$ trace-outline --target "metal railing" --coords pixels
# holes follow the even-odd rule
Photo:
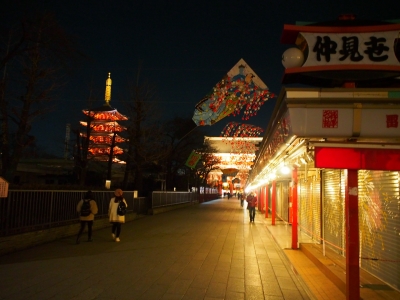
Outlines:
[[[186,203],[190,203],[196,201],[197,197],[197,194],[193,192],[175,192],[177,191],[172,192],[164,191],[153,191],[152,194],[152,208],[160,207],[179,204]]]
[[[56,190],[52,191],[46,190],[9,190],[7,198],[0,198],[0,236],[4,236],[22,233],[70,224],[76,222],[79,216],[76,210],[77,203],[82,199],[86,191]],[[128,204],[128,213],[146,214],[149,208],[149,203],[148,199],[143,197],[133,198],[134,191],[124,191],[124,197]],[[110,199],[115,196],[113,191],[92,191],[99,210],[95,218],[103,218],[108,217],[108,210]]]

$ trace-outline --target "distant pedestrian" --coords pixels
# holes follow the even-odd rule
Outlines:
[[[124,206],[127,207],[127,204],[123,196],[123,191],[120,189],[116,189],[114,193],[115,197],[111,198],[109,206],[109,210],[108,212],[109,216],[109,220],[112,225],[112,237],[115,241],[116,242],[120,242],[121,224],[126,222],[125,221],[125,215],[119,215],[117,211],[118,211],[118,207],[121,201],[122,202],[126,205]]]
[[[248,202],[248,206],[250,221],[254,223],[255,213],[255,208],[257,205],[257,197],[255,193],[256,192],[251,192],[247,197],[246,201]]]
[[[243,193],[239,193],[240,204],[242,208],[244,205],[244,194]]]
[[[77,211],[79,214],[80,223],[80,227],[76,240],[76,244],[80,244],[80,238],[87,224],[88,230],[88,242],[92,242],[92,228],[95,215],[98,213],[98,209],[96,201],[93,198],[92,192],[89,189],[84,196],[84,199],[80,200],[77,205]]]

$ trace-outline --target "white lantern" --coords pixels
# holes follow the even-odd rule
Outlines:
[[[288,68],[301,67],[304,61],[304,55],[303,53],[300,49],[296,48],[289,48],[283,53],[282,58],[282,63],[285,68]]]

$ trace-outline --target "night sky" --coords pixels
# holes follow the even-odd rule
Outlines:
[[[90,58],[74,68],[64,87],[60,91],[53,114],[44,116],[41,120],[34,123],[32,134],[37,137],[37,143],[40,148],[55,155],[63,156],[66,124],[70,123],[73,128],[78,127],[79,121],[83,119],[82,109],[87,108],[87,101],[91,91],[98,96],[98,107],[104,103],[105,81],[109,71],[113,80],[111,106],[124,114],[124,101],[126,97],[128,83],[134,80],[140,63],[142,76],[156,86],[160,100],[159,105],[171,118],[175,116],[192,117],[195,104],[211,90],[214,86],[242,57],[274,94],[278,94],[282,88],[281,80],[284,70],[281,61],[282,53],[292,45],[280,45],[280,39],[284,24],[294,24],[298,21],[318,22],[336,19],[342,13],[354,13],[358,19],[377,20],[388,20],[399,19],[399,0],[367,1],[337,0],[333,1],[315,0],[300,1],[296,0],[252,1],[195,1],[185,0],[177,1],[157,0],[107,1],[103,0],[35,1],[31,0],[29,5],[55,12],[61,26],[77,38],[80,50]],[[266,101],[256,117],[244,122],[266,128],[277,98]],[[218,136],[223,128],[229,121],[242,122],[241,117],[224,119],[209,128],[210,135]],[[1,13],[11,17],[16,10],[17,0],[7,1],[9,7]]]

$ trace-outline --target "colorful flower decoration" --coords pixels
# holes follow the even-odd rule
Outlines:
[[[231,122],[226,125],[222,131],[220,136],[223,137],[259,137],[264,130],[260,127],[255,126],[250,124],[246,124],[234,122]]]
[[[209,94],[204,97],[200,102],[196,104],[194,113],[193,120],[198,126],[211,125],[228,116],[237,116],[243,111],[242,119],[247,120],[257,114],[264,102],[271,98],[275,97],[275,94],[270,93],[266,85],[261,81],[247,64],[241,59],[216,85]]]

